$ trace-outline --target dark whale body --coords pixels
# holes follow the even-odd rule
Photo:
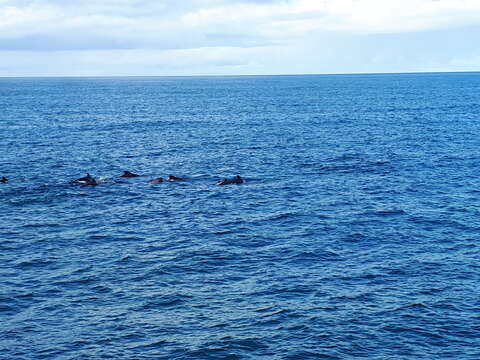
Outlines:
[[[171,182],[178,181],[182,181],[186,179],[183,178],[171,175],[169,175],[167,180]]]
[[[240,184],[244,183],[244,180],[238,175],[233,178],[229,179],[224,179],[217,183],[216,185],[220,185],[220,186],[224,185],[233,184]]]
[[[98,185],[98,184],[96,180],[92,178],[89,182],[83,184],[83,185],[88,186],[93,186]]]
[[[124,171],[122,175],[120,177],[130,178],[133,177],[139,177],[140,175],[127,171]]]
[[[91,185],[89,186],[97,185],[97,183],[95,179],[88,173],[86,173],[88,174],[84,177],[79,178],[72,181],[74,183],[76,183],[84,185]]]
[[[90,182],[95,179],[88,173],[87,174],[87,175],[83,177],[74,180],[71,182],[83,184]]]
[[[161,183],[163,182],[163,178],[159,177],[160,178],[156,178],[148,181],[150,182],[148,183]]]
[[[7,183],[8,182],[8,178],[7,178],[4,176],[2,176],[0,180],[0,183]]]

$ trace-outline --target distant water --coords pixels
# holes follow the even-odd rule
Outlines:
[[[0,79],[0,176],[7,176],[11,182],[0,185],[0,359],[360,359],[480,359],[480,73],[437,74],[172,78],[90,78]],[[102,181],[97,187],[82,187],[68,182],[89,172]],[[240,174],[248,181],[242,185],[214,186],[218,180]],[[188,177],[186,182],[149,184],[149,179],[171,175]],[[118,178],[124,169],[139,173],[143,177],[128,179]]]

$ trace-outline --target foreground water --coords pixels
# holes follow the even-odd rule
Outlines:
[[[480,359],[480,119],[480,73],[449,74],[192,78],[0,79],[0,175],[11,180],[0,186],[0,359],[14,359],[476,359]],[[102,181],[97,187],[80,187],[68,182],[89,172]],[[188,177],[187,182],[151,184],[147,180],[169,174]],[[247,181],[244,185],[214,186],[218,180],[240,173]],[[118,178],[124,169],[145,175],[131,180]]]

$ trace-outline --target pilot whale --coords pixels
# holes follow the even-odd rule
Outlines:
[[[84,185],[97,185],[97,183],[95,179],[88,173],[86,173],[88,174],[84,177],[79,178],[72,181],[74,183],[76,183]]]
[[[77,183],[86,183],[94,179],[93,178],[88,172],[87,175],[83,177],[73,180],[72,182]]]
[[[224,185],[233,184],[240,184],[244,183],[244,180],[238,175],[233,178],[229,179],[226,179],[226,178],[218,182],[216,185],[220,185],[220,186]]]
[[[7,178],[4,176],[2,176],[0,180],[0,183],[7,183],[8,182],[8,178]]]
[[[91,180],[85,183],[84,184],[84,185],[89,186],[93,186],[98,185],[97,181],[93,178]]]
[[[182,181],[186,179],[183,178],[171,175],[169,175],[167,179],[167,180],[171,182],[178,181]]]
[[[160,178],[156,178],[148,181],[150,183],[161,183],[163,182],[163,178],[159,177]]]
[[[124,171],[122,175],[120,177],[130,178],[133,177],[139,177],[140,175],[127,171]]]

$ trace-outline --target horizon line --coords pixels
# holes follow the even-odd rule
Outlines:
[[[0,79],[6,79],[49,78],[181,78],[204,77],[263,77],[286,76],[339,76],[362,75],[394,75],[417,74],[459,74],[480,73],[480,70],[472,70],[468,71],[417,71],[395,72],[363,72],[341,73],[302,73],[280,74],[222,74],[190,75],[53,75],[11,76],[0,76]]]

